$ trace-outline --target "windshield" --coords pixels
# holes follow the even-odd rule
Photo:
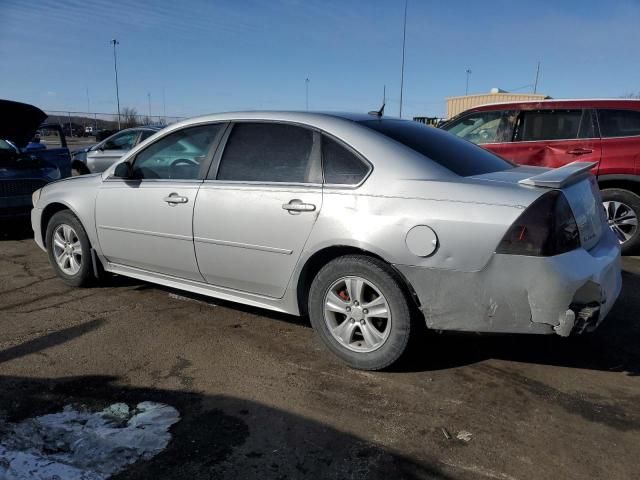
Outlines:
[[[411,121],[387,119],[381,120],[366,120],[359,123],[380,133],[412,149],[460,176],[475,176],[510,169],[515,165],[484,149],[441,130]]]
[[[15,152],[15,150],[13,146],[6,141],[1,139],[0,140],[0,150],[8,150],[14,152]]]

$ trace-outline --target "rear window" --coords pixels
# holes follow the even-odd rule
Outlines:
[[[640,135],[640,112],[632,110],[620,110],[604,109],[598,111],[600,126],[602,137],[617,137],[636,136]]]
[[[430,127],[411,121],[384,119],[358,122],[412,149],[460,176],[469,176],[480,175],[513,168],[512,164],[498,156],[470,142],[438,129]]]

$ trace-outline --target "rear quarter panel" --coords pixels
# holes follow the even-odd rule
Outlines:
[[[305,249],[307,257],[324,248],[337,245],[352,246],[375,253],[390,263],[396,264],[465,271],[478,271],[486,265],[507,229],[523,211],[523,206],[501,201],[498,194],[491,194],[494,188],[444,182],[406,181],[404,185],[405,195],[360,193],[350,190],[326,188],[323,195],[323,206]],[[428,256],[417,256],[408,249],[406,242],[407,233],[416,225],[428,225],[437,235],[438,239],[436,251]],[[417,196],[415,190],[422,190],[421,194]],[[388,190],[394,190],[392,185]]]

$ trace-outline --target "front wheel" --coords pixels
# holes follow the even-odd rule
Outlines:
[[[76,216],[68,210],[55,213],[47,225],[46,236],[46,244],[50,262],[58,276],[69,285],[77,287],[89,285],[94,278],[92,267],[90,244],[87,234]]]
[[[350,255],[335,259],[323,267],[312,282],[309,295],[309,314],[312,325],[324,344],[336,355],[353,368],[368,370],[379,370],[390,366],[402,356],[407,347],[411,331],[411,310],[401,287],[400,281],[391,269],[383,262],[374,258],[358,255]]]
[[[605,210],[610,228],[613,230],[621,244],[623,254],[628,255],[636,253],[639,249],[640,245],[640,231],[638,228],[638,219],[640,216],[640,197],[634,193],[624,189],[611,188],[602,190],[601,193]]]

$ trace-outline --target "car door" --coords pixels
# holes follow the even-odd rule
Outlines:
[[[597,175],[619,175],[640,174],[640,111],[625,109],[599,109],[598,113],[600,129],[602,138],[602,159],[599,170]]]
[[[208,168],[216,145],[226,125],[222,123],[193,126],[172,132],[154,142],[138,153],[132,161],[131,178],[125,179],[112,177],[105,180],[99,190],[96,202],[96,223],[99,241],[102,252],[109,262],[196,281],[204,281],[198,270],[194,252],[192,223],[196,195]]]
[[[136,144],[140,133],[136,128],[120,132],[108,138],[87,152],[87,167],[91,173],[102,172],[118,160]]]
[[[519,164],[556,168],[575,161],[588,161],[599,162],[601,155],[601,141],[596,132],[594,114],[590,109],[545,109],[543,110],[523,110],[518,117],[515,128],[514,141],[502,150],[502,155],[506,158]]]
[[[224,147],[218,154],[210,173],[200,189],[194,212],[194,243],[199,268],[206,281],[213,285],[276,298],[282,297],[293,271],[320,211],[322,203],[322,181],[319,134],[302,126],[271,122],[239,122],[232,126]]]

